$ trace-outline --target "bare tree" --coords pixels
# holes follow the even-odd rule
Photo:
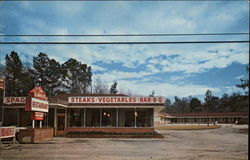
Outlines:
[[[109,92],[109,88],[106,82],[105,82],[101,79],[102,78],[98,76],[95,80],[94,82],[93,89],[93,93],[96,94],[108,94]]]

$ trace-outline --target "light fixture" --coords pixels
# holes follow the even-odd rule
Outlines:
[[[137,113],[137,112],[134,113],[135,115],[136,118],[138,114]]]

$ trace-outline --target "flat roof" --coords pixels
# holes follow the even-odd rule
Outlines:
[[[196,113],[167,113],[169,114],[163,113],[161,115],[162,117],[171,118],[181,118],[198,117],[222,117],[239,116],[248,116],[248,112],[208,112],[210,113],[203,112],[200,112]]]
[[[70,108],[96,108],[97,106],[102,108],[102,107],[106,108],[107,107],[116,108],[118,107],[123,108],[127,106],[129,108],[135,107],[135,106],[140,108],[144,107],[149,108],[154,108],[157,106],[164,106],[165,102],[165,98],[159,96],[155,97],[140,97],[130,96],[122,94],[69,94],[63,93],[65,94],[60,94],[56,96],[49,97],[48,100],[51,106],[58,106],[62,105],[63,107]],[[6,97],[8,103],[3,104],[7,107],[8,106],[21,106],[25,105],[26,101],[26,97]]]

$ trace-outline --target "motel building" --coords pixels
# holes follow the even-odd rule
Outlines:
[[[211,112],[209,113],[170,113],[172,114],[166,113],[158,113],[158,117],[160,117],[160,125],[173,124],[205,124],[209,123],[214,124],[244,124],[248,123],[248,112]]]
[[[162,97],[131,97],[120,94],[111,95],[111,94],[102,95],[92,94],[58,94],[60,95],[48,98],[48,112],[44,113],[44,117],[42,121],[37,120],[32,122],[31,118],[32,114],[26,111],[25,106],[28,99],[27,97],[4,97],[4,115],[3,126],[31,127],[33,125],[37,128],[41,127],[54,128],[54,135],[64,135],[68,132],[100,132],[123,133],[146,133],[154,132],[154,125],[159,123],[158,113],[164,106],[165,99]],[[34,107],[40,107],[39,105]]]

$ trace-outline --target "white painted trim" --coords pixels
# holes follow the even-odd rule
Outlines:
[[[73,106],[68,106],[68,108],[136,108],[134,107],[139,108],[155,108],[160,106],[156,106],[148,105],[150,106],[144,105],[146,106],[142,105],[144,106],[140,105],[130,105],[132,106],[128,105],[98,105],[100,106],[96,105],[92,106],[94,105],[86,105],[82,106],[74,105],[75,106],[71,105]]]
[[[49,107],[54,106],[59,106],[67,108],[69,107],[66,105],[61,104],[57,103],[49,103]]]

